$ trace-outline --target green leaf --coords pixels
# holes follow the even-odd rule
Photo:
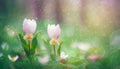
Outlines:
[[[23,39],[23,35],[19,33],[18,35],[19,37],[20,42],[21,41],[22,46],[24,49],[24,50],[26,53],[27,55],[28,51],[27,42]]]
[[[34,38],[32,40],[31,53],[32,54],[36,53],[35,52],[35,50],[38,44],[37,36],[34,36]]]
[[[35,36],[33,37],[36,37],[42,33],[39,31],[33,35]]]
[[[60,56],[61,50],[61,46],[63,42],[61,41],[59,45],[58,46],[57,54]]]
[[[43,38],[44,39],[42,39],[49,53],[51,52],[51,48],[49,42],[50,41],[48,41]]]
[[[38,42],[37,37],[40,33],[40,31],[36,33],[35,33],[33,38],[32,41],[30,53],[33,54],[31,55],[35,54],[35,51],[38,45]]]

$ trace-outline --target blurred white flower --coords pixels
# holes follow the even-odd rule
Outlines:
[[[69,55],[65,54],[65,52],[61,52],[59,61],[64,64],[66,63],[66,60],[68,56]]]
[[[0,53],[0,57],[4,56],[3,55],[3,53]]]
[[[8,35],[12,37],[14,37],[16,34],[17,33],[13,30],[9,28],[6,29]]]
[[[49,55],[44,55],[46,56],[40,57],[39,56],[38,61],[42,64],[47,64],[48,63],[50,59]]]
[[[73,42],[71,45],[72,48],[78,48],[83,51],[86,51],[90,49],[91,47],[90,48],[90,43],[80,42]]]
[[[10,61],[15,62],[19,57],[17,54],[15,57],[11,57],[11,55],[8,55],[9,60],[12,60]]]
[[[23,22],[23,31],[24,31],[26,35],[25,34],[24,39],[31,40],[33,37],[33,33],[35,32],[36,28],[37,25],[35,20],[34,19],[30,20],[32,19],[27,19],[25,18]]]
[[[65,59],[69,56],[68,55],[64,53],[66,52],[61,52],[60,57],[60,59]]]
[[[88,43],[80,43],[78,46],[79,49],[85,51],[86,51],[90,49],[90,44]]]
[[[4,49],[8,50],[9,47],[7,43],[3,42],[1,45],[1,47],[4,51]]]
[[[92,54],[90,55],[89,55],[87,59],[91,61],[95,61],[101,58],[102,58],[102,56],[98,54]]]
[[[47,29],[48,35],[51,39],[50,44],[52,45],[56,45],[58,43],[57,39],[59,38],[61,31],[59,25],[60,24],[55,25],[51,25],[49,24]]]

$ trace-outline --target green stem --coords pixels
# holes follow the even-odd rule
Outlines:
[[[55,45],[53,45],[54,55],[55,59],[56,57],[56,50]]]
[[[28,40],[28,46],[29,56],[30,54],[30,40]]]

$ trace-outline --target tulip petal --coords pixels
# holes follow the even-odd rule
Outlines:
[[[60,35],[60,29],[59,24],[57,25],[53,25],[55,24],[51,25],[49,24],[47,29],[48,33],[48,36],[52,39],[58,39]]]
[[[27,34],[33,34],[35,32],[36,28],[36,21],[32,19],[33,20],[27,19],[25,18],[23,22],[23,31]]]

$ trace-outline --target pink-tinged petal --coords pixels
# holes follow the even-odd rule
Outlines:
[[[48,30],[48,35],[51,39],[55,38],[53,39],[58,39],[60,35],[60,29],[59,25],[50,25],[49,23],[48,27],[47,32]]]
[[[103,55],[95,54],[97,55],[93,54],[88,56],[88,60],[93,61],[95,61],[103,57],[101,56]]]
[[[61,30],[60,29],[59,25],[57,25],[55,31],[55,32],[57,39],[60,35]]]
[[[42,64],[47,64],[48,63],[50,59],[49,55],[46,55],[40,58],[38,58],[38,61]]]
[[[33,20],[28,19],[24,19],[23,26],[23,31],[27,34],[33,34],[35,32],[36,28],[36,21],[32,19]]]

